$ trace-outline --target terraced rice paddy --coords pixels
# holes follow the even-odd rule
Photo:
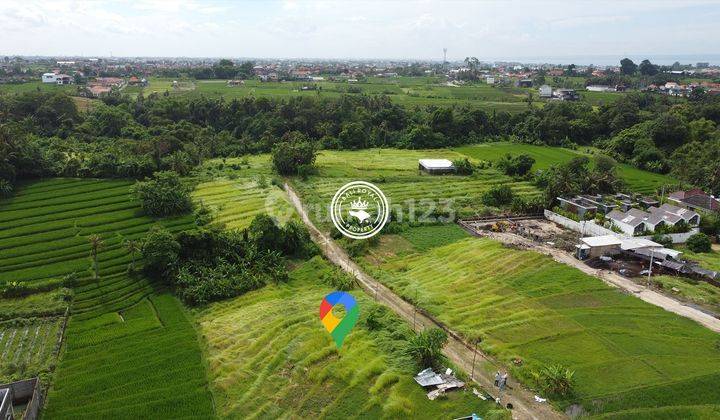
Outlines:
[[[141,275],[129,275],[126,270],[131,257],[122,244],[122,239],[139,239],[157,221],[141,215],[138,205],[129,201],[129,181],[54,179],[23,186],[12,199],[0,201],[0,278],[4,281],[18,281],[30,284],[56,279],[73,272],[79,275],[62,353],[48,397],[46,418],[153,418],[161,414],[174,418],[198,416],[206,418],[212,416],[212,403],[208,391],[197,337],[180,304],[174,297],[158,292],[157,287]],[[100,278],[95,280],[91,277],[88,238],[92,234],[102,235],[105,244],[99,255]],[[190,216],[163,220],[162,224],[172,230],[181,229],[191,223]]]
[[[421,307],[466,337],[482,337],[484,349],[509,365],[514,357],[524,360],[521,367],[511,367],[517,377],[529,379],[531,370],[549,364],[561,364],[575,371],[577,399],[589,414],[634,418],[674,418],[703,417],[720,410],[720,396],[716,386],[720,378],[720,336],[690,321],[610,288],[600,281],[535,252],[514,250],[488,239],[469,238],[425,251],[407,251],[398,255],[384,245],[371,251],[364,264],[375,277],[408,299],[417,299]],[[558,402],[562,406],[569,404],[569,400]]]
[[[400,342],[386,334],[369,331],[363,322],[373,302],[360,291],[351,292],[358,301],[361,317],[339,351],[317,317],[318,308],[322,298],[333,289],[317,280],[329,268],[328,263],[317,257],[292,271],[288,284],[270,285],[237,298],[212,305],[195,313],[199,328],[207,343],[206,352],[210,369],[211,385],[219,416],[230,418],[384,418],[453,418],[476,413],[483,415],[492,407],[468,391],[452,392],[444,399],[429,401],[422,390],[412,379],[413,370],[411,363],[397,354]],[[397,328],[408,330],[398,318]]]
[[[85,180],[60,178],[36,183],[21,188],[12,199],[0,201],[0,284],[10,281],[33,282],[55,278],[74,272],[82,278],[90,278],[90,265],[88,236],[96,233],[104,239],[104,247],[98,256],[101,275],[107,276],[124,272],[131,259],[122,244],[123,239],[139,239],[157,221],[141,216],[138,205],[130,201],[129,193],[130,181]],[[165,220],[161,222],[170,229],[178,229],[190,222],[190,217]]]
[[[318,176],[311,176],[308,181],[295,181],[294,184],[303,198],[303,202],[309,206],[311,216],[324,227],[330,227],[326,209],[336,191],[345,183],[356,180],[365,180],[376,184],[384,193],[388,199],[392,208],[401,209],[406,221],[414,207],[415,219],[425,216],[432,217],[432,210],[444,213],[451,209],[459,216],[469,216],[480,212],[483,207],[479,199],[485,191],[496,185],[509,185],[517,195],[528,197],[539,195],[539,191],[528,181],[515,181],[493,169],[480,170],[471,176],[441,175],[420,174],[418,170],[418,158],[436,158],[459,159],[465,156],[451,150],[426,150],[371,149],[360,151],[322,151],[318,156],[316,165],[319,171]]]
[[[91,317],[86,314],[71,319],[62,360],[56,371],[54,384],[49,393],[45,417],[74,419],[81,418],[208,418],[213,416],[212,402],[206,382],[205,373],[196,334],[177,299],[167,294],[152,294],[136,304],[115,312],[97,312]],[[102,301],[101,296],[91,300]]]
[[[214,224],[221,224],[230,229],[244,229],[250,224],[254,217],[260,214],[269,214],[281,223],[287,222],[290,218],[295,217],[295,212],[286,195],[281,188],[271,182],[273,174],[269,155],[256,155],[243,158],[216,159],[207,162],[195,172],[199,182],[192,194],[195,203],[205,205],[212,211]]]
[[[284,191],[273,185],[259,186],[257,180],[252,178],[238,178],[231,180],[218,180],[206,182],[198,185],[193,193],[193,197],[196,202],[201,202],[210,207],[214,214],[213,223],[223,224],[229,229],[242,229],[248,226],[256,215],[268,213],[281,222],[287,221],[294,215],[294,211],[290,204]]]
[[[533,157],[536,161],[533,169],[546,169],[552,165],[562,164],[578,156],[590,156],[591,149],[582,147],[578,150],[574,150],[562,148],[502,142],[457,147],[453,150],[474,159],[488,161],[496,161],[508,153],[514,155],[527,154]],[[678,184],[678,181],[669,176],[644,171],[626,164],[620,164],[618,173],[626,183],[627,187],[632,191],[648,194],[655,192],[664,185]]]

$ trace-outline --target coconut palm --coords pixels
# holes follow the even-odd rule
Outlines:
[[[91,245],[91,256],[93,263],[94,280],[99,278],[98,255],[98,251],[104,247],[104,242],[101,236],[96,234],[94,234],[87,237]]]
[[[132,270],[135,268],[135,257],[137,253],[141,250],[141,247],[139,241],[135,240],[125,240],[124,245],[131,256],[131,263],[129,268]]]

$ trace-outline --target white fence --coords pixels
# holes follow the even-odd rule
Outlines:
[[[594,223],[594,221],[584,221],[578,222],[566,217],[546,209],[544,213],[545,218],[571,230],[579,232],[584,236],[594,236],[613,235],[619,238],[625,238],[623,234],[614,232]]]
[[[677,233],[665,234],[662,236],[667,236],[671,238],[673,244],[686,243],[689,237],[699,232],[699,228],[692,228],[689,232],[683,233]],[[638,238],[648,239],[652,240],[652,235],[647,236],[641,236]]]

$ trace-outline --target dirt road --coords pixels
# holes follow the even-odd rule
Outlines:
[[[720,332],[720,320],[709,314],[664,295],[649,288],[638,284],[612,271],[595,269],[578,260],[565,251],[537,243],[513,233],[498,233],[489,231],[483,235],[505,243],[518,245],[551,256],[556,261],[576,268],[588,274],[601,279],[608,285],[622,289],[636,296],[644,301],[684,317],[691,319],[715,332]]]
[[[362,271],[360,267],[351,260],[344,250],[330,238],[317,229],[308,216],[299,197],[289,185],[285,183],[285,189],[293,205],[308,228],[313,239],[320,247],[329,260],[354,276],[367,294],[387,306],[419,330],[431,327],[440,327],[448,332],[449,339],[444,352],[453,363],[468,373],[473,372],[473,364],[475,360],[474,381],[496,398],[498,391],[494,386],[494,371],[501,366],[489,357],[480,352],[474,354],[472,346],[460,338],[458,334],[416,310],[414,306],[406,301]],[[536,402],[532,392],[524,388],[512,378],[507,378],[511,389],[507,389],[502,393],[501,402],[504,406],[509,403],[513,406],[512,414],[514,419],[559,419],[567,416],[558,412],[549,404]]]

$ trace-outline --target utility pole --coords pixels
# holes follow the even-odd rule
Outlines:
[[[414,300],[413,311],[413,330],[416,330],[416,317],[418,301],[417,302],[418,295],[418,291],[417,286],[416,284],[415,302]]]
[[[652,268],[654,257],[654,252],[651,248],[650,250],[651,256],[649,269],[648,272],[648,277],[647,286],[650,287],[650,278],[652,274]]]

